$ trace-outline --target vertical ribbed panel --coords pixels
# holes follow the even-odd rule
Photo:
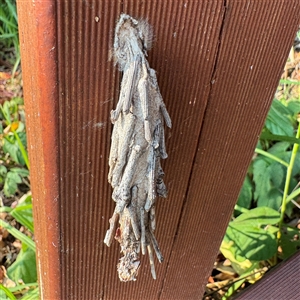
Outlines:
[[[277,266],[273,269],[268,272],[259,282],[251,286],[243,292],[236,297],[235,300],[251,300],[255,299],[274,300],[280,299],[297,300],[299,299],[300,292],[299,285],[300,255],[300,251],[299,251],[286,261],[284,261]]]
[[[111,192],[107,181],[111,126],[109,116],[119,88],[116,78],[117,71],[109,60],[109,51],[112,45],[114,29],[117,16],[121,13],[120,6],[117,1],[59,1],[57,7],[58,56],[59,63],[58,70],[59,107],[60,173],[60,193],[63,200],[61,207],[61,212],[63,292],[63,299],[100,299],[103,295],[104,282],[108,276],[116,276],[115,269],[118,259],[117,244],[109,250],[103,243],[104,236],[108,225],[108,221],[114,205],[111,199]],[[111,253],[110,263],[106,263],[106,252]]]
[[[43,288],[45,299],[197,299],[202,296],[206,279],[210,272],[250,160],[282,68],[299,21],[299,2],[290,0],[282,1],[269,0],[169,1],[144,1],[140,0],[106,1],[35,1],[26,5],[19,0],[23,31],[27,33],[21,39],[25,45],[22,55],[28,124],[29,146],[32,169],[31,173],[35,202],[36,234],[40,251],[50,251],[46,259],[40,259],[39,275],[47,284]],[[111,129],[110,112],[118,100],[120,74],[109,60],[109,50],[112,46],[115,23],[122,11],[136,18],[146,18],[154,28],[155,40],[149,55],[150,66],[156,70],[161,92],[173,122],[173,129],[166,131],[166,144],[169,157],[164,163],[165,181],[169,190],[168,199],[159,199],[157,207],[157,238],[165,259],[162,264],[156,263],[157,281],[151,279],[148,257],[143,258],[137,282],[121,283],[118,278],[116,267],[119,257],[119,245],[115,241],[109,249],[104,245],[103,241],[114,207],[107,179]],[[42,110],[41,117],[35,111],[35,100],[30,95],[30,91],[36,92],[40,106],[52,104],[54,108],[47,117],[47,109]],[[56,266],[60,263],[60,273],[46,266],[53,252]],[[41,69],[48,81],[31,78],[31,63],[35,74]],[[57,43],[46,48],[41,38],[47,39],[46,32]],[[46,185],[40,184],[43,180],[53,188],[52,194],[42,195]],[[48,142],[59,152],[42,150]],[[59,290],[60,296],[52,297],[51,290]],[[44,18],[40,11],[47,11],[49,20]],[[26,22],[27,5],[32,13],[27,15],[30,20]],[[54,223],[56,230],[47,241]],[[35,55],[34,59],[29,55],[31,46]],[[47,88],[55,91],[46,97]],[[55,135],[55,139],[46,140],[49,134]],[[46,168],[38,169],[46,161]],[[49,27],[51,19],[55,26]],[[43,127],[44,121],[51,124]],[[60,232],[60,244],[57,236]]]
[[[161,295],[161,299],[197,299],[204,291],[204,287],[198,283],[209,276],[242,184],[269,107],[299,22],[299,1],[290,1],[288,6],[286,1],[268,1],[229,1],[226,4],[217,56],[210,89],[208,102],[199,139],[199,144],[192,170],[190,183],[177,236],[172,252],[165,281]],[[287,13],[294,22],[287,33],[285,16]],[[188,282],[185,289],[181,289],[180,282]]]

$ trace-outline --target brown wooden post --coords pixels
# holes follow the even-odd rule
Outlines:
[[[235,203],[291,44],[299,22],[300,3],[296,0],[232,0],[200,1],[178,0],[158,1],[127,0],[121,1],[76,1],[42,0],[30,1],[18,0],[23,75],[31,167],[31,178],[33,193],[39,279],[42,297],[48,299],[197,299],[201,297]],[[144,259],[137,282],[120,283],[116,271],[119,254],[117,242],[107,249],[103,241],[114,206],[107,180],[111,125],[109,118],[111,110],[117,101],[119,89],[119,73],[108,59],[116,21],[122,11],[138,18],[147,18],[154,28],[156,39],[153,49],[149,54],[150,65],[157,71],[160,88],[174,125],[167,133],[167,148],[169,157],[164,166],[169,194],[167,199],[159,201],[157,208],[157,236],[166,261],[157,266],[157,281],[151,279],[148,262]]]
[[[277,299],[284,299],[295,300],[299,299],[299,282],[300,274],[299,276],[300,262],[300,250],[287,260],[282,262],[271,270],[258,282],[256,284],[249,287],[239,294],[234,300],[241,300],[264,299],[268,300]]]

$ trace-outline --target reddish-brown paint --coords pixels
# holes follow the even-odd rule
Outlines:
[[[18,0],[18,6],[28,132],[38,257],[42,294],[46,299],[197,299],[201,297],[243,180],[287,55],[299,22],[299,1],[252,0],[186,1],[144,1],[140,0],[120,1],[26,1]],[[137,282],[120,283],[116,271],[119,254],[117,241],[109,249],[102,243],[114,206],[107,178],[111,127],[109,115],[117,100],[119,91],[119,75],[109,58],[116,20],[121,12],[148,19],[154,28],[156,40],[149,54],[150,65],[156,70],[161,91],[174,125],[166,132],[168,159],[164,165],[166,183],[170,191],[168,198],[159,200],[157,208],[157,235],[165,260],[162,264],[157,264],[157,281],[151,279],[148,260],[144,258]]]
[[[242,300],[265,299],[284,299],[295,300],[299,299],[299,282],[300,274],[299,276],[300,262],[300,250],[287,260],[282,262],[267,273],[260,281],[246,289],[234,299],[236,300]]]
[[[62,299],[60,286],[62,275],[60,255],[61,248],[60,241],[60,213],[59,174],[58,155],[60,146],[58,142],[58,117],[57,62],[56,10],[56,3],[52,1],[18,1],[19,32],[24,86],[24,96],[27,116],[26,117],[29,156],[31,165],[30,172],[31,185],[33,196],[35,227],[35,239],[37,247],[37,264],[41,294],[41,299]]]

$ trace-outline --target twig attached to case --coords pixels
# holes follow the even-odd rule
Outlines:
[[[150,67],[146,57],[152,41],[152,28],[145,20],[137,20],[126,14],[122,14],[116,26],[114,43],[113,56],[123,74],[119,99],[116,109],[111,112],[111,120],[114,125],[109,162],[110,169],[108,179],[114,189],[112,197],[116,204],[115,210],[110,221],[110,227],[105,236],[104,243],[110,247],[114,237],[119,241],[123,255],[117,267],[120,280],[125,281],[135,280],[140,266],[139,254],[141,249],[143,256],[148,250],[152,276],[156,279],[152,246],[160,263],[164,260],[154,234],[155,228],[155,205],[157,196],[167,197],[167,190],[163,180],[164,174],[159,160],[167,158],[164,133],[164,121],[171,129],[171,120],[166,108],[159,90],[155,71]]]

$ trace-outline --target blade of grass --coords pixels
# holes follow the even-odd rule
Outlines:
[[[15,37],[15,34],[11,33],[3,33],[5,34],[1,34],[0,39],[1,41],[1,39],[5,39]]]
[[[18,28],[17,24],[15,24],[11,21],[3,16],[0,16],[0,22],[1,20],[4,24],[5,23],[6,26],[10,26],[14,29],[18,29]]]
[[[34,251],[36,251],[36,247],[34,242],[28,237],[24,234],[22,233],[18,230],[6,222],[0,219],[0,226],[4,228],[15,237],[21,241],[23,243],[24,243],[30,248]]]
[[[300,144],[300,139],[298,139],[294,137],[285,136],[281,135],[275,135],[270,133],[264,132],[262,134],[261,132],[260,139],[262,139],[274,141],[285,141],[287,142]]]
[[[9,289],[5,287],[1,284],[0,285],[0,290],[3,290],[5,294],[8,298],[12,300],[16,300],[17,299]]]
[[[26,210],[32,210],[32,204],[27,204],[29,205],[23,205],[19,207],[15,207],[10,213],[18,222],[24,226],[33,233],[34,231],[34,229],[32,221],[28,220],[28,218]],[[24,212],[25,210],[25,214]]]
[[[283,79],[278,83],[283,84],[289,84],[296,85],[300,85],[300,81],[294,80],[287,80]]]
[[[14,287],[9,288],[9,289],[12,293],[16,292],[21,291],[27,288],[34,288],[38,286],[37,282],[33,282],[35,283],[22,284],[18,284]]]
[[[300,188],[297,189],[290,194],[286,199],[287,203],[291,201],[291,200],[295,198],[299,195],[300,195]]]
[[[10,15],[13,16],[14,19],[17,24],[18,20],[16,9],[16,5],[14,4],[13,3],[13,2],[9,0],[5,0],[6,4],[7,4],[8,10]]]

